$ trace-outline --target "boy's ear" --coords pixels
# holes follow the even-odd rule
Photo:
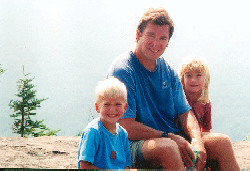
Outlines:
[[[126,112],[128,104],[127,102],[124,107],[125,112]]]
[[[100,111],[98,103],[95,103],[95,109],[99,114],[100,112]]]

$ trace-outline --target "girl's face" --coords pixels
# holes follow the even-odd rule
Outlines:
[[[198,71],[194,71],[186,72],[184,75],[184,86],[183,84],[185,92],[190,93],[197,93],[202,91],[204,80],[204,74],[201,72],[197,70]]]

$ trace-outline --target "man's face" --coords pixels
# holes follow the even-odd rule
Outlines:
[[[148,23],[142,34],[138,31],[137,33],[137,37],[136,37],[138,41],[137,45],[139,52],[139,58],[144,58],[144,60],[146,60],[154,62],[163,54],[165,50],[168,45],[169,41],[169,34],[170,30],[169,25],[163,25],[161,26],[150,23]]]

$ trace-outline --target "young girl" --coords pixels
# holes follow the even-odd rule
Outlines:
[[[208,86],[209,88],[210,80],[210,71],[208,66],[205,60],[201,58],[192,56],[183,61],[180,68],[179,75],[182,84],[188,101],[192,108],[192,110],[195,115],[197,119],[202,132],[210,132],[211,128],[212,128],[211,124],[211,101],[209,97]]]

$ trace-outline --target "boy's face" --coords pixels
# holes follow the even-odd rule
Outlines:
[[[124,98],[118,97],[116,98],[105,98],[100,102],[95,104],[96,110],[97,112],[101,114],[100,118],[102,122],[111,124],[115,124],[123,115],[125,112],[127,108],[127,103],[124,102]]]
[[[184,90],[189,93],[198,93],[198,92],[202,91],[204,79],[204,74],[203,76],[202,72],[196,71],[191,71],[184,74]]]

